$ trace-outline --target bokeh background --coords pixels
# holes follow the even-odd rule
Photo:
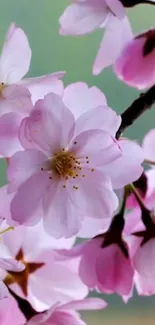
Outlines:
[[[13,21],[23,28],[28,36],[33,53],[31,67],[29,72],[29,76],[36,76],[60,70],[66,70],[65,84],[78,81],[83,81],[88,82],[89,86],[96,85],[104,92],[108,100],[109,106],[120,112],[129,106],[134,99],[139,95],[135,89],[129,88],[118,80],[111,69],[107,69],[97,77],[92,76],[92,66],[103,32],[102,30],[96,32],[87,36],[81,37],[63,37],[58,35],[59,24],[58,19],[65,7],[69,4],[69,0],[0,0],[0,44],[3,44],[4,35],[10,23]],[[142,298],[135,295],[133,299],[125,306],[119,297],[104,297],[109,303],[109,308],[102,312],[83,313],[83,317],[87,320],[88,325],[103,324],[113,325],[117,324],[150,325],[155,323],[155,297]],[[146,29],[155,25],[155,6],[146,5],[142,5],[129,10],[128,14],[134,30],[136,32]],[[142,117],[127,131],[126,135],[133,139],[137,139],[141,140],[146,132],[151,128],[155,128],[155,107]],[[0,184],[2,185],[6,182],[5,171],[5,162],[0,160]]]

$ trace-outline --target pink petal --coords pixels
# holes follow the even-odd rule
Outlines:
[[[142,146],[144,151],[145,159],[152,160],[150,161],[155,161],[155,129],[150,130],[146,135],[145,135]]]
[[[121,117],[116,114],[112,109],[106,106],[99,106],[94,108],[93,108],[82,114],[76,121],[75,130],[75,134],[79,134],[81,130],[86,131],[92,129],[101,129],[104,131],[108,132],[111,136],[115,137],[117,131],[121,123]]]
[[[79,82],[68,85],[65,89],[63,99],[63,100],[65,104],[71,111],[77,120],[77,118],[82,114],[88,111],[89,113],[92,108],[94,108],[100,106],[106,106],[107,102],[105,97],[101,90],[94,86],[90,88],[88,88],[87,84],[82,82]]]
[[[3,96],[0,101],[0,115],[11,112],[15,112],[19,113],[22,117],[28,116],[31,110],[32,110],[32,106],[31,95],[28,89],[22,86],[18,85],[10,85],[6,87],[5,87],[3,91]]]
[[[122,51],[122,50],[127,43],[132,39],[132,33],[130,25],[128,20],[126,17],[121,20],[120,20],[113,16],[111,16],[105,32],[104,37],[101,43],[99,51],[95,60],[95,62],[93,68],[93,74],[97,75],[98,74],[105,68],[109,66],[114,63]]]
[[[45,211],[46,214],[44,218],[44,225],[47,232],[48,233],[56,238],[61,238],[63,237],[68,238],[73,236],[78,233],[78,232],[80,228],[82,219],[83,219],[84,215],[82,217],[82,214],[80,210],[80,206],[78,205],[78,201],[76,197],[76,192],[74,188],[73,190],[73,186],[68,184],[67,188],[63,188],[63,182],[62,184],[60,183],[58,188],[57,189],[55,194],[52,187],[51,191],[50,192],[46,194],[50,198],[52,198],[52,202],[51,200],[49,201],[50,205],[48,203],[48,210]]]
[[[36,173],[21,185],[19,189],[15,195],[11,203],[11,209],[12,219],[16,221],[20,224],[33,225],[37,223],[40,219],[42,215],[42,213],[38,211],[40,206],[40,202],[47,186],[48,186],[49,179],[48,174],[41,171],[41,172]]]
[[[0,268],[1,268],[8,271],[19,272],[23,271],[25,269],[25,265],[21,262],[16,260],[15,259],[10,257],[6,258],[1,258],[0,256]]]
[[[67,309],[76,310],[94,310],[105,309],[103,308],[107,307],[107,303],[102,299],[98,298],[88,298],[81,300],[77,301],[73,301],[67,304],[62,306],[63,307],[58,307],[61,309],[62,308],[63,310]]]
[[[155,62],[154,51],[153,51],[147,55],[143,56],[144,48],[145,44],[147,39],[146,40],[145,34],[142,34],[132,40],[128,43],[126,45],[115,64],[114,69],[117,76],[119,78],[129,85],[133,87],[135,87],[139,89],[143,89],[151,86],[155,83],[154,71],[153,67]],[[133,59],[134,56],[134,61]]]
[[[73,139],[71,144],[70,145],[71,151],[75,154],[79,161],[81,160],[85,161],[85,166],[83,162],[83,165],[86,167],[91,168],[89,169],[94,168],[97,166],[103,166],[121,157],[121,151],[117,141],[115,141],[115,139],[111,137],[111,135],[104,131],[95,129],[93,130],[89,130],[81,133],[76,137]],[[87,155],[89,163],[87,165],[86,160]]]
[[[100,252],[100,248],[102,243],[102,239],[98,238],[96,238],[96,239],[88,241],[85,245],[83,244],[82,258],[81,259],[79,270],[79,274],[82,280],[89,288],[93,289],[95,288],[97,284],[96,269],[96,261],[97,257]]]
[[[8,298],[9,294],[9,292],[6,286],[3,282],[3,281],[0,280],[0,300],[2,300],[2,301],[6,298]]]
[[[119,143],[120,147],[122,151],[122,156],[117,159],[110,164],[107,165],[103,167],[103,171],[109,175],[111,179],[113,186],[115,189],[119,188],[123,188],[124,186],[137,180],[141,175],[143,171],[143,169],[141,165],[144,159],[144,155],[142,150],[140,146],[134,142],[127,140],[120,140]],[[117,169],[117,174],[116,172]]]
[[[134,266],[136,270],[139,274],[140,276],[148,278],[154,278],[155,274],[155,267],[154,263],[155,255],[155,240],[154,238],[150,240],[137,250],[137,252],[134,257]]]
[[[22,119],[21,120],[21,116],[17,113],[15,113],[11,112],[13,113],[8,113],[0,117],[0,155],[5,157],[9,157],[15,153],[17,151],[22,149],[22,147],[19,141],[18,136],[19,127]]]
[[[45,95],[46,95],[51,92],[55,93],[59,95],[63,95],[63,82],[60,80],[64,75],[66,73],[62,72],[58,72],[56,73],[34,78],[25,79],[21,81],[21,84],[25,85],[29,90],[32,95],[32,100],[34,104],[38,99],[43,99]]]
[[[112,293],[115,292],[120,295],[127,295],[130,291],[132,287],[134,272],[131,265],[130,260],[124,256],[123,252],[121,250],[117,245],[113,244],[113,245],[107,247],[103,249],[101,249],[101,251],[100,255],[98,255],[96,263],[96,267],[97,277],[101,287],[102,292]]]
[[[81,238],[91,238],[96,236],[100,234],[100,233],[104,233],[109,227],[111,220],[109,219],[96,219],[88,217],[86,217],[83,221],[82,226],[78,234],[78,237]]]
[[[22,29],[15,26],[12,29],[12,24],[7,34],[3,47],[0,59],[0,78],[1,82],[3,82],[7,84],[16,83],[21,80],[24,75],[28,72],[30,64],[31,56],[31,49],[30,49],[27,37]]]
[[[125,9],[122,4],[119,0],[105,0],[105,1],[113,13],[117,18],[122,19],[125,15]]]
[[[41,171],[41,168],[47,159],[47,156],[46,156],[40,151],[33,149],[29,149],[29,150],[17,152],[10,158],[9,163],[7,174],[9,182],[10,182],[12,190],[16,190],[23,183],[32,176],[33,176],[33,174]]]
[[[32,113],[28,122],[29,124],[29,133],[31,140],[35,143],[43,150],[48,153],[50,157],[58,148],[62,148],[67,146],[71,136],[72,136],[71,130],[73,129],[74,125],[74,118],[72,114],[64,105],[61,98],[57,95],[52,93],[45,96],[44,100],[40,100],[36,103],[34,111]]]
[[[86,0],[88,1],[81,1],[77,3],[74,3],[67,8],[62,15],[59,20],[60,26],[60,34],[63,35],[80,35],[92,32],[92,31],[100,26],[102,22],[106,19],[108,12],[109,11],[107,6],[104,1],[98,0],[92,1]]]

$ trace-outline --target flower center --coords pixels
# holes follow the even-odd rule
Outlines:
[[[19,272],[17,272],[9,271],[7,275],[4,280],[3,280],[6,285],[9,286],[15,283],[17,283],[20,287],[24,295],[27,296],[28,294],[28,284],[29,276],[36,271],[45,265],[43,262],[39,263],[31,262],[26,262],[24,258],[24,255],[22,250],[21,248],[15,258],[17,261],[21,261],[25,266],[25,268],[23,271]]]
[[[60,177],[66,179],[69,177],[74,177],[76,174],[76,166],[77,162],[75,157],[73,153],[69,151],[65,151],[65,149],[63,149],[55,153],[50,162],[50,169],[54,172]]]

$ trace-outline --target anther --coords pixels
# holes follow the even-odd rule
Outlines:
[[[66,188],[66,185],[63,185],[63,188]]]
[[[43,168],[41,168],[41,171],[43,171]]]
[[[87,161],[87,165],[89,163],[88,159]]]
[[[74,144],[76,145],[77,143],[75,140]]]
[[[52,179],[51,175],[49,178],[50,179]]]
[[[96,170],[93,168],[92,167],[91,172],[94,172]]]

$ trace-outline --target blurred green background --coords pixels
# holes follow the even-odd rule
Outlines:
[[[28,36],[33,53],[31,67],[29,72],[29,76],[36,76],[64,69],[67,73],[65,79],[65,84],[78,81],[83,81],[88,82],[89,86],[96,85],[104,92],[108,100],[109,105],[118,112],[120,112],[129,106],[134,99],[139,95],[135,89],[129,88],[117,80],[111,69],[107,69],[97,77],[92,76],[92,66],[102,35],[103,31],[101,30],[87,36],[81,37],[63,37],[58,35],[59,24],[58,19],[65,7],[69,4],[69,0],[0,0],[0,44],[3,44],[4,35],[10,23],[13,21],[23,28]],[[136,296],[125,306],[118,297],[105,297],[109,303],[109,307],[103,312],[84,313],[84,318],[87,319],[89,325],[98,324],[106,324],[110,325],[117,324],[123,324],[127,325],[132,323],[133,325],[154,324],[154,318],[155,298],[144,298]],[[137,32],[153,26],[155,23],[155,6],[142,5],[128,11],[133,30]],[[142,139],[143,135],[151,128],[155,127],[155,109],[153,109],[140,118],[125,134],[133,139]],[[1,176],[1,185],[5,183],[5,163],[1,160],[0,164]]]

